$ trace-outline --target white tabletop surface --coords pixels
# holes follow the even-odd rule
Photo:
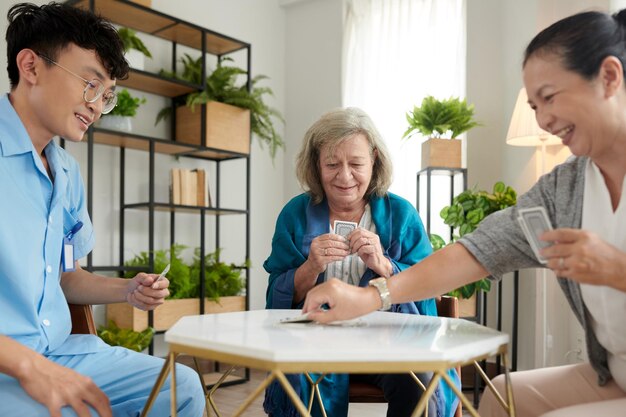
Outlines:
[[[382,312],[375,312],[343,325],[293,324],[282,324],[279,320],[300,315],[300,310],[259,310],[183,317],[165,333],[165,341],[172,344],[243,356],[260,360],[276,362],[362,362],[366,361],[387,362],[465,362],[481,356],[495,354],[501,346],[509,342],[508,335],[466,320]]]

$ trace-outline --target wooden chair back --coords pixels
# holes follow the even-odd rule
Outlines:
[[[69,304],[70,313],[72,321],[72,334],[91,334],[96,335],[96,327],[92,312],[91,305],[85,305]]]

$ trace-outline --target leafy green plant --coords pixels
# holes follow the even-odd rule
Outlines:
[[[149,345],[155,333],[154,329],[150,327],[141,332],[134,331],[131,329],[120,329],[113,321],[109,321],[108,326],[100,326],[97,331],[98,335],[103,341],[112,346],[120,346],[139,352],[145,350]]]
[[[170,294],[169,299],[178,299],[194,297],[198,297],[198,286],[190,280],[190,268],[185,263],[179,254],[187,247],[183,245],[173,244],[169,250],[156,250],[153,252],[154,256],[154,271],[149,270],[149,252],[142,252],[126,262],[125,266],[137,268],[128,271],[123,275],[127,278],[132,278],[139,272],[153,273],[162,271],[169,262],[171,266],[166,278],[170,281],[169,288]]]
[[[205,282],[205,297],[209,298],[218,303],[220,296],[235,296],[240,294],[245,284],[240,270],[249,266],[249,261],[246,261],[243,265],[227,264],[219,260],[220,249],[218,248],[214,253],[205,254],[204,260]],[[191,282],[199,284],[202,265],[200,257],[200,251],[197,247],[194,252],[194,261],[190,268]]]
[[[117,103],[115,107],[107,114],[112,115],[134,117],[136,114],[138,107],[146,102],[146,99],[144,98],[133,97],[127,89],[123,89],[117,93]],[[105,118],[108,115],[104,115]]]
[[[448,99],[440,100],[436,99],[432,96],[427,96],[423,100],[420,106],[414,106],[413,111],[406,114],[406,118],[409,125],[402,138],[408,138],[419,132],[424,136],[429,137],[440,138],[450,132],[450,139],[454,139],[459,135],[480,124],[474,120],[474,106],[467,104],[466,100],[452,97]]]
[[[140,38],[136,36],[136,31],[125,27],[118,28],[118,34],[122,41],[124,50],[126,52],[131,49],[137,50],[147,57],[152,59],[152,55],[146,46]]]
[[[264,100],[267,95],[273,95],[273,91],[268,87],[260,87],[256,84],[269,77],[262,75],[254,76],[250,81],[251,87],[249,92],[245,83],[239,85],[238,76],[248,73],[242,69],[234,66],[223,65],[223,61],[233,61],[228,58],[222,58],[217,67],[206,79],[206,86],[205,90],[188,94],[185,103],[193,109],[195,105],[203,104],[212,101],[216,101],[250,110],[250,129],[258,138],[262,147],[266,144],[269,148],[270,154],[273,160],[279,148],[284,148],[285,144],[282,138],[275,129],[275,120],[284,122],[284,118],[278,110],[267,105]],[[180,75],[167,70],[161,70],[160,75],[185,81],[198,85],[202,85],[202,70],[201,57],[194,59],[186,53],[181,59],[183,70]],[[162,109],[157,116],[156,123],[169,116],[171,107]]]
[[[446,225],[453,227],[458,234],[454,234],[451,243],[463,236],[474,231],[483,219],[492,213],[516,204],[517,194],[513,188],[501,182],[494,183],[492,192],[473,189],[465,190],[454,198],[451,205],[445,207],[441,210],[440,215]],[[489,291],[491,287],[491,281],[485,278],[452,291],[448,294],[458,297],[469,298],[476,292],[480,290]],[[430,240],[435,251],[446,245],[444,239],[437,235],[431,233]]]

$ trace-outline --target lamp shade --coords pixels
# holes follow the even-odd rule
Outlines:
[[[563,141],[557,136],[551,134],[539,127],[534,112],[529,105],[526,91],[523,87],[519,93],[511,119],[506,139],[507,144],[517,146],[538,146],[561,145]]]

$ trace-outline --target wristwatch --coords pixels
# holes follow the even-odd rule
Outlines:
[[[380,298],[382,303],[382,307],[378,310],[385,311],[390,309],[392,304],[391,299],[390,293],[387,286],[387,278],[381,277],[380,278],[376,278],[369,281],[369,286],[373,286],[378,290]]]

